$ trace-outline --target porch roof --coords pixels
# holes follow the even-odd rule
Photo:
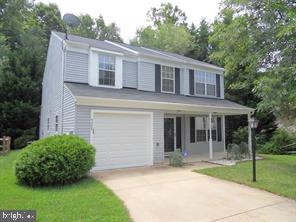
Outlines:
[[[75,98],[77,105],[88,105],[90,106],[94,105],[133,108],[158,109],[165,110],[173,110],[182,112],[205,112],[203,113],[215,112],[227,115],[236,115],[253,113],[254,109],[247,107],[225,99],[200,97],[185,95],[179,95],[155,92],[141,91],[136,89],[124,88],[120,89],[97,87],[93,87],[87,84],[67,82],[65,84]]]

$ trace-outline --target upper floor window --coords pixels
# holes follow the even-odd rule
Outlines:
[[[162,92],[167,92],[174,93],[175,89],[175,76],[174,69],[173,67],[165,66],[161,66],[161,78],[162,88],[161,86]]]
[[[105,55],[99,55],[99,85],[114,86],[115,86],[115,56]]]
[[[195,83],[195,92],[198,96],[199,95],[216,96],[216,75],[212,73],[198,72],[196,72]]]
[[[196,81],[195,86],[196,94],[201,95],[205,95],[205,81],[206,81],[205,77],[205,73],[201,72],[197,72],[196,75]]]
[[[207,86],[206,84],[207,91],[207,95],[210,96],[216,96],[216,75],[211,73],[207,73],[206,76],[206,80]]]

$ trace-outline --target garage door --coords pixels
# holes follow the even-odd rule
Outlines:
[[[129,167],[139,166],[152,165],[152,144],[151,115],[148,113],[107,113],[95,112],[93,115],[93,127],[92,138],[91,140],[96,149],[96,165],[95,169],[109,169]]]

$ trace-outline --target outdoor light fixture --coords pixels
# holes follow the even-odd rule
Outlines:
[[[256,116],[252,116],[250,119],[250,125],[252,129],[256,129],[258,125],[259,121],[254,117]]]
[[[252,157],[253,173],[253,182],[256,182],[256,144],[255,131],[258,125],[258,122],[260,122],[256,119],[254,115],[250,118],[249,123],[251,128],[252,140]]]

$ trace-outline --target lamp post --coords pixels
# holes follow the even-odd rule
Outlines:
[[[258,125],[258,121],[259,122],[255,117],[254,114],[250,119],[250,124],[252,136],[252,157],[253,173],[253,182],[256,182],[256,144],[255,131]]]

